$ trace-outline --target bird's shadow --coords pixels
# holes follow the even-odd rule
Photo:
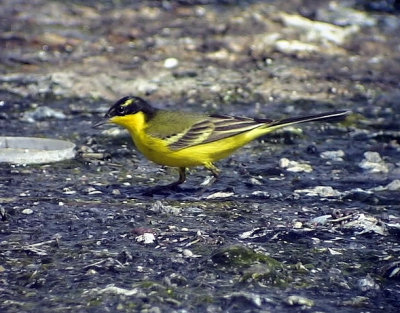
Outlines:
[[[192,186],[184,186],[186,187],[178,186],[171,187],[165,186],[155,186],[151,187],[145,186],[128,186],[114,185],[114,184],[103,187],[101,191],[114,199],[157,199],[155,200],[163,199],[167,199],[174,200],[178,199],[183,200],[199,200],[206,194],[210,193],[215,192],[214,188],[208,188],[206,189],[202,187]]]

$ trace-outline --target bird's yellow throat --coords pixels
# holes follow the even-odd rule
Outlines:
[[[137,113],[129,115],[119,116],[114,116],[110,118],[110,122],[117,124],[124,127],[125,128],[133,135],[139,134],[146,126],[147,122],[146,123],[147,118],[143,112],[137,112]]]

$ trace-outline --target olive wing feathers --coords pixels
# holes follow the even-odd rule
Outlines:
[[[262,122],[258,122],[250,118],[236,117],[221,115],[213,115],[209,116],[201,115],[193,115],[189,114],[176,119],[176,116],[169,116],[169,120],[164,122],[168,124],[168,127],[158,129],[158,133],[148,129],[149,134],[165,140],[169,148],[174,151],[197,145],[213,142],[219,140],[239,134],[265,125],[265,120]]]

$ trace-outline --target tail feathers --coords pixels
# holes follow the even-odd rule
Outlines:
[[[343,118],[351,112],[347,111],[343,110],[344,111],[337,111],[307,116],[301,117],[288,118],[274,121],[270,122],[271,121],[267,122],[268,124],[268,128],[272,127],[274,128],[278,128],[288,126],[294,124],[309,122],[314,121],[331,121],[341,119]],[[260,122],[262,121],[261,119]]]

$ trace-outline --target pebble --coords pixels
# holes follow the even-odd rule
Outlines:
[[[329,42],[338,45],[342,45],[349,36],[359,31],[360,27],[356,25],[354,25],[343,27],[324,22],[314,21],[305,17],[299,15],[295,15],[283,13],[280,16],[282,21],[286,26],[295,28],[303,32],[305,37],[307,41],[312,42],[319,42],[324,43]]]
[[[359,289],[364,292],[368,291],[369,290],[377,290],[380,288],[378,284],[368,275],[367,277],[363,278],[358,280],[357,284]]]
[[[252,177],[249,179],[249,183],[254,186],[259,185],[263,185],[261,181],[256,178]]]
[[[337,197],[341,195],[341,193],[330,186],[317,186],[313,188],[301,189],[300,189],[293,191],[296,193],[306,193],[307,196],[311,196],[328,197]]]
[[[28,215],[33,214],[33,210],[28,208],[29,209],[26,209],[22,210],[22,214]]]
[[[65,187],[67,188],[63,188],[63,193],[67,195],[71,195],[76,194],[76,191],[74,190],[69,189],[71,188]]]
[[[386,184],[386,189],[392,191],[400,191],[400,181],[399,179],[395,179],[397,180],[394,180],[390,183],[387,185]]]
[[[138,242],[140,242],[146,244],[151,244],[155,242],[156,238],[154,234],[149,232],[138,236],[134,239]]]
[[[121,195],[121,191],[118,189],[113,189],[112,192],[113,195]]]
[[[168,58],[164,60],[164,67],[168,69],[171,69],[176,67],[180,64],[179,63],[178,59],[174,58],[170,57],[172,58]]]
[[[341,26],[356,25],[363,27],[371,27],[377,25],[377,19],[373,16],[365,11],[361,11],[345,6],[337,1],[330,1],[328,6],[318,9],[316,17],[318,20],[322,20],[333,24]]]
[[[159,200],[157,200],[152,206],[150,209],[150,211],[157,213],[168,214],[174,215],[178,215],[180,214],[182,209],[178,207],[171,206],[165,205]]]
[[[343,161],[343,156],[344,158],[345,154],[343,150],[335,150],[331,151],[325,151],[320,154],[321,158],[326,159],[328,159],[334,161]]]
[[[366,170],[371,173],[388,173],[389,169],[388,165],[383,160],[378,152],[368,151],[364,153],[364,158],[359,164],[359,166],[365,170]]]
[[[313,171],[312,166],[306,163],[302,163],[295,161],[290,160],[286,158],[281,158],[279,162],[279,166],[282,168],[285,168],[287,171],[292,172],[306,172],[308,173]]]
[[[400,181],[399,179],[395,179],[397,180],[394,180],[388,184],[384,186],[380,186],[369,189],[369,191],[388,191],[386,190],[393,191],[400,191]]]
[[[332,217],[332,215],[328,214],[330,215],[324,215],[316,217],[310,220],[312,221],[309,221],[313,224],[325,225]]]
[[[271,194],[269,192],[265,191],[255,191],[251,193],[252,196],[266,198],[270,198],[271,196]]]
[[[184,249],[183,252],[182,251],[184,257],[188,257],[189,258],[194,256],[194,254],[191,250],[187,249]]]
[[[303,223],[299,221],[295,221],[297,222],[294,222],[293,227],[295,229],[301,229],[303,227]]]
[[[293,306],[296,305],[304,305],[310,307],[314,306],[314,301],[310,299],[301,296],[295,295],[291,295],[286,299],[286,303]]]
[[[319,51],[320,49],[317,45],[306,43],[305,43],[295,40],[287,41],[289,40],[279,40],[274,43],[276,51],[278,51],[287,54],[292,54],[298,52],[312,52]]]
[[[46,106],[41,106],[32,111],[25,112],[22,116],[21,120],[24,121],[31,123],[34,123],[39,120],[43,120],[49,118],[61,119],[65,119],[67,117],[66,116],[62,111],[56,110]]]
[[[343,253],[334,249],[330,248],[328,248],[328,252],[332,255],[342,255]]]
[[[361,235],[367,233],[375,233],[384,236],[388,235],[388,231],[386,225],[387,224],[382,223],[379,219],[373,216],[368,215],[361,213],[362,214],[358,214],[357,218],[353,219],[342,225],[342,227],[359,230],[361,230],[354,233],[357,235]]]
[[[108,285],[104,288],[103,289],[97,288],[92,289],[87,292],[101,294],[111,294],[129,296],[133,296],[139,293],[138,289],[135,288],[131,289],[126,289],[118,287],[112,284],[111,284],[109,285]]]
[[[89,195],[101,194],[102,192],[98,190],[93,187],[88,187],[86,190]]]
[[[234,193],[232,192],[216,192],[212,194],[211,194],[206,197],[206,199],[213,199],[222,198],[226,198],[234,196]]]

